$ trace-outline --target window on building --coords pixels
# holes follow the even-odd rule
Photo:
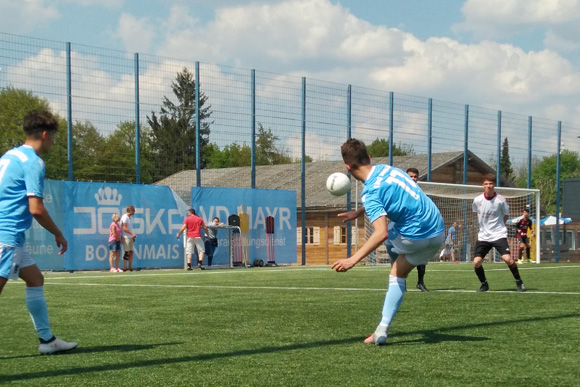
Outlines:
[[[576,250],[576,244],[575,231],[573,230],[567,230],[566,233],[566,241],[569,246],[569,249],[572,250]]]
[[[334,245],[346,245],[347,243],[347,228],[344,226],[335,226],[334,229]],[[356,227],[351,227],[351,245],[355,245],[358,237],[358,235]]]
[[[320,245],[320,227],[306,227],[305,229],[306,245]],[[297,227],[297,245],[301,245],[302,243],[302,229],[301,227]]]

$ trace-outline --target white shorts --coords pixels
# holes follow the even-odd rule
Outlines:
[[[21,247],[16,247],[0,244],[0,277],[14,280],[18,279],[20,268],[26,267],[34,265],[35,263],[30,253]]]
[[[122,237],[122,239],[123,251],[127,252],[128,251],[133,251],[134,247],[134,241],[132,237]]]
[[[392,251],[398,254],[404,254],[408,262],[415,266],[427,264],[431,258],[435,256],[441,247],[441,246],[444,241],[445,237],[444,231],[431,238],[419,240],[410,240],[399,235],[393,240],[389,240],[384,243],[393,245]]]
[[[205,251],[204,247],[204,243],[201,237],[197,237],[193,238],[187,238],[185,250],[186,255],[187,254],[194,254],[194,251],[196,247],[199,255],[199,253],[204,253]]]

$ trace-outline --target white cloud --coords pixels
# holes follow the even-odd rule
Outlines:
[[[10,0],[0,0],[0,25],[3,31],[18,34],[23,34],[31,32],[39,27],[48,25],[59,18],[60,16],[56,6],[45,0],[22,0],[18,1]]]
[[[151,24],[151,20],[144,18],[138,19],[131,15],[126,13],[124,13],[120,16],[116,34],[122,41],[126,49],[130,52],[150,52],[151,44],[155,32]]]

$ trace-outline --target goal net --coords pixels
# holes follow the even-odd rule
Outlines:
[[[444,219],[446,237],[450,226],[456,221],[458,226],[456,230],[456,237],[454,254],[457,261],[464,262],[472,260],[478,233],[478,223],[477,214],[472,211],[472,205],[474,198],[483,193],[482,186],[419,182],[419,186],[434,202],[439,209]],[[531,261],[540,263],[540,240],[536,220],[540,218],[540,194],[538,189],[528,189],[496,187],[495,191],[506,198],[510,209],[510,217],[507,222],[508,234],[508,240],[512,256],[517,260],[519,256],[519,242],[517,241],[515,224],[521,217],[524,209],[528,209],[530,218],[532,217],[534,233],[538,238],[528,235],[531,248]],[[389,258],[386,249],[383,244],[365,259],[367,264],[376,264],[389,263]],[[373,229],[365,215],[365,240],[371,235]],[[500,258],[493,249],[485,258],[489,261],[500,261]],[[431,260],[432,262],[441,260],[438,252]],[[441,245],[441,250],[445,247]]]

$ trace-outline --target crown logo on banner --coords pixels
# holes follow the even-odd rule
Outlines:
[[[111,206],[118,206],[121,202],[122,196],[116,189],[112,189],[108,187],[100,188],[96,194],[94,195],[96,200],[99,205],[103,206],[107,205]]]

